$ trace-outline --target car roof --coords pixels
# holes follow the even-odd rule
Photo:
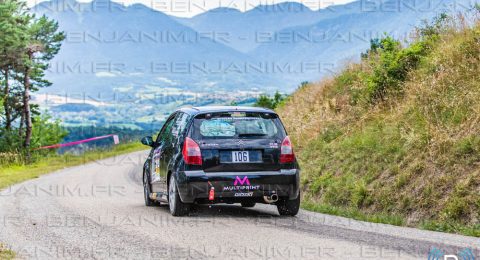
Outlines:
[[[236,106],[200,106],[198,107],[194,107],[182,108],[178,110],[186,113],[194,115],[212,112],[227,112],[236,111],[249,112],[270,113],[274,113],[276,114],[273,110],[265,108],[258,107]]]

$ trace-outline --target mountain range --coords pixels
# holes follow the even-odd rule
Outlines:
[[[80,3],[73,0],[53,0],[35,5],[31,11],[36,14],[43,15],[56,19],[67,37],[60,52],[52,61],[48,77],[54,84],[44,91],[57,93],[82,92],[92,94],[126,89],[133,91],[166,87],[199,92],[228,91],[257,91],[270,92],[277,90],[288,92],[294,90],[300,82],[317,80],[339,70],[345,62],[358,60],[361,52],[369,47],[371,39],[387,34],[408,40],[410,32],[423,21],[445,12],[454,13],[464,11],[473,5],[473,0],[430,0],[426,1],[410,0],[401,1],[395,0],[362,0],[343,5],[338,5],[314,11],[299,3],[286,2],[274,5],[262,5],[245,12],[230,8],[217,8],[190,18],[173,17],[139,4],[126,6],[107,0],[95,0],[89,3]]]

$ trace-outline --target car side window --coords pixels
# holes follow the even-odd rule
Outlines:
[[[188,114],[184,113],[179,113],[176,118],[174,126],[172,130],[172,135],[173,133],[174,138],[177,138],[183,134],[185,130],[188,120]]]
[[[157,137],[156,143],[167,142],[169,141],[167,139],[171,136],[171,132],[174,122],[175,124],[176,115],[174,116],[172,116],[167,120],[162,128],[162,129]]]

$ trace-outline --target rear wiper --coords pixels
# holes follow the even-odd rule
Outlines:
[[[244,134],[240,134],[237,136],[242,137],[258,136],[265,136],[268,134],[258,133],[246,133]]]

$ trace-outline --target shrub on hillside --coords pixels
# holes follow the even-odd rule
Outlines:
[[[386,36],[379,39],[372,39],[370,49],[361,55],[363,60],[372,69],[367,73],[363,74],[364,89],[364,93],[363,97],[368,103],[373,104],[383,101],[390,95],[401,94],[403,91],[402,86],[407,79],[409,73],[417,68],[424,58],[428,55],[439,38],[441,33],[445,30],[448,16],[442,14],[436,18],[430,23],[426,23],[421,27],[417,28],[418,39],[406,47],[402,46],[401,42],[390,36]]]

